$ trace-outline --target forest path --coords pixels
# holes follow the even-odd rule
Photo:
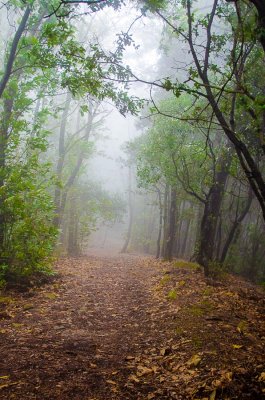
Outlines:
[[[250,284],[231,278],[233,282],[209,285],[196,265],[183,262],[175,263],[165,263],[151,258],[127,255],[106,256],[102,255],[61,259],[57,267],[59,275],[53,282],[24,293],[11,292],[5,297],[0,297],[0,350],[1,354],[0,377],[0,399],[35,400],[144,400],[231,399],[261,399],[263,395],[261,386],[265,378],[262,366],[262,327],[264,323],[261,312],[264,301],[263,295]]]
[[[8,346],[1,349],[2,359],[0,370],[0,376],[10,376],[16,384],[0,392],[0,398],[9,399],[92,399],[105,399],[116,398],[123,399],[140,398],[134,389],[134,385],[127,380],[131,368],[127,365],[145,349],[164,340],[164,333],[156,322],[160,305],[151,294],[152,286],[157,278],[158,272],[147,259],[136,256],[121,255],[110,257],[85,257],[74,259],[63,259],[58,265],[61,276],[54,284],[40,288],[37,293],[34,289],[34,297],[23,296],[10,313],[10,317],[2,325],[2,333],[9,333]],[[119,386],[118,380],[123,380],[122,392]],[[143,392],[141,398],[147,398]],[[11,325],[12,330],[7,329]]]

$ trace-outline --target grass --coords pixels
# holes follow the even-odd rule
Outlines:
[[[171,289],[168,293],[167,295],[167,299],[170,300],[176,300],[178,294],[177,293],[176,289]]]
[[[175,262],[173,264],[175,268],[183,269],[187,269],[197,271],[201,270],[201,266],[199,264],[190,262],[183,260],[179,260]]]
[[[13,302],[15,301],[10,297],[8,297],[0,296],[0,304],[9,304]]]
[[[169,282],[171,278],[169,274],[165,274],[161,280],[160,280],[159,284],[160,286],[164,286]]]

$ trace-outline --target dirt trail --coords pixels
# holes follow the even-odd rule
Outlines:
[[[265,295],[251,284],[230,276],[223,282],[207,282],[196,265],[184,262],[166,263],[149,258],[130,255],[105,256],[102,252],[95,256],[91,255],[74,259],[62,259],[57,266],[59,276],[52,282],[24,293],[11,292],[0,297],[0,399],[9,400],[180,400],[202,399],[213,400],[240,399],[261,400],[264,396],[265,369],[263,365],[264,319],[262,315]]]
[[[125,386],[118,392],[116,380],[126,379],[130,371],[127,367],[126,357],[140,353],[154,341],[163,341],[163,332],[159,331],[151,316],[154,308],[159,308],[159,304],[154,304],[154,299],[150,293],[157,271],[142,259],[136,256],[115,256],[111,258],[89,256],[89,258],[71,259],[62,260],[61,267],[64,275],[49,288],[43,287],[32,298],[25,295],[15,303],[10,302],[10,316],[2,324],[2,345],[5,334],[8,338],[8,345],[1,348],[2,360],[0,370],[0,376],[10,376],[15,384],[1,390],[0,399],[87,399],[138,398],[138,394],[133,394],[131,390]]]

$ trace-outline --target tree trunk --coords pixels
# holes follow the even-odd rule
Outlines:
[[[61,183],[64,163],[65,153],[65,137],[67,121],[67,118],[69,111],[71,100],[71,94],[68,92],[66,99],[65,107],[63,112],[60,129],[59,138],[58,159],[56,171],[56,175],[60,185],[58,184],[55,189],[54,200],[55,209],[55,213],[53,221],[54,225],[58,228],[60,227],[62,219],[61,199],[62,195],[62,190]]]
[[[121,250],[121,253],[126,253],[131,239],[132,230],[133,222],[133,210],[132,191],[132,168],[133,167],[129,166],[128,188],[129,204],[129,224],[125,242]]]
[[[215,177],[215,181],[210,189],[206,199],[204,207],[204,211],[201,223],[200,237],[199,250],[196,261],[203,266],[205,275],[207,277],[210,273],[210,265],[214,258],[215,243],[217,224],[220,211],[223,197],[224,189],[228,176],[228,170],[231,160],[230,154],[226,154],[220,161],[219,165],[217,165],[217,172]]]
[[[185,258],[186,252],[186,248],[189,235],[190,228],[191,224],[191,219],[189,218],[187,222],[186,230],[185,231],[185,235],[183,235],[183,240],[181,248],[181,254],[180,252],[181,257]]]
[[[6,157],[6,153],[8,137],[8,132],[14,101],[14,94],[12,90],[9,90],[9,94],[8,98],[4,100],[3,109],[3,117],[0,126],[0,190],[4,186],[5,178]],[[2,255],[4,254],[6,227],[5,197],[3,193],[0,196],[0,254]]]
[[[234,146],[236,152],[241,166],[258,201],[265,221],[265,183],[262,172],[251,153],[251,151],[247,143],[242,141],[237,131],[240,133],[239,129],[235,129],[234,113],[235,103],[235,93],[231,105],[232,113],[230,113],[230,122],[221,109],[218,101],[219,97],[217,97],[212,86],[208,76],[209,60],[211,41],[211,28],[218,4],[217,0],[214,1],[211,14],[211,21],[208,22],[208,32],[207,30],[208,40],[205,50],[205,61],[203,67],[201,64],[193,42],[192,28],[193,20],[191,13],[191,0],[187,0],[187,12],[189,31],[188,41],[190,48],[198,74],[204,86],[207,98],[212,110],[224,133],[229,140]],[[250,0],[256,7],[263,24],[265,23],[264,0]]]
[[[159,204],[159,226],[157,242],[156,251],[156,258],[157,260],[160,256],[161,242],[162,231],[163,223],[163,213],[162,198],[160,189],[159,188],[157,189]]]
[[[15,34],[14,38],[12,42],[11,48],[5,68],[3,76],[0,82],[0,98],[1,98],[8,82],[12,72],[12,68],[16,57],[16,53],[19,41],[26,27],[27,22],[30,15],[31,9],[29,6],[26,9],[19,26]]]
[[[73,256],[77,256],[79,255],[78,236],[78,222],[77,207],[75,195],[74,194],[70,201],[69,225],[68,230],[68,255]]]
[[[224,245],[220,259],[220,263],[224,263],[230,247],[234,240],[236,232],[239,226],[246,216],[250,208],[253,198],[253,193],[251,189],[252,188],[250,188],[247,201],[245,206],[240,215],[237,215],[227,236],[227,238]]]
[[[169,230],[167,239],[166,244],[165,254],[164,258],[169,261],[172,260],[174,242],[176,230],[176,211],[177,195],[176,190],[175,188],[171,188],[170,195],[170,202],[169,223]]]
[[[169,222],[168,213],[168,204],[169,190],[169,186],[167,185],[166,184],[164,196],[164,200],[163,211],[164,209],[163,218],[163,240],[162,251],[161,255],[163,258],[165,257],[166,243],[167,238],[168,234],[168,220]]]

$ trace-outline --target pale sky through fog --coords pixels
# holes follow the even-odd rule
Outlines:
[[[105,123],[107,140],[100,141],[97,145],[98,150],[105,153],[107,157],[96,156],[89,165],[92,170],[93,175],[102,182],[105,188],[112,191],[121,190],[124,194],[127,179],[126,170],[116,161],[120,157],[125,157],[120,148],[123,144],[137,136],[140,132],[137,133],[134,122],[139,121],[139,117],[127,115],[125,119],[114,107],[109,107],[112,109],[111,113],[106,119]],[[157,78],[157,64],[159,57],[159,50],[160,36],[162,25],[157,19],[153,18],[142,17],[136,21],[130,31],[135,41],[135,45],[140,47],[136,49],[132,46],[128,47],[125,52],[124,63],[129,65],[134,73],[140,78],[149,81],[151,81]],[[117,33],[122,32],[126,32],[134,20],[140,15],[140,12],[132,8],[129,13],[124,9],[118,13],[112,10],[105,11],[98,17],[100,22],[104,23],[107,14],[108,23],[111,27],[111,31],[103,37],[103,47],[111,49]],[[149,86],[139,83],[131,84],[130,93],[141,98],[149,99]]]

